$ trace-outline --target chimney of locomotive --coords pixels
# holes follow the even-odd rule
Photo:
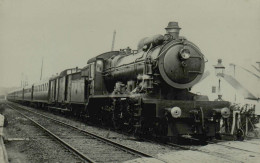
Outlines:
[[[166,35],[170,35],[172,38],[173,39],[178,39],[179,37],[179,32],[181,28],[178,26],[178,22],[169,22],[167,27],[165,28],[166,32]]]

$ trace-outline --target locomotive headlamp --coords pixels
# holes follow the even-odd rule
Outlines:
[[[221,75],[223,77],[224,76],[225,66],[222,65],[222,59],[218,59],[218,64],[216,65],[214,65],[216,76],[218,76],[220,79]]]
[[[181,112],[182,113],[180,108],[178,107],[173,107],[170,112],[171,112],[171,114],[173,118],[177,118],[181,116]]]
[[[223,118],[228,118],[230,115],[230,109],[225,107],[226,108],[222,108],[221,110],[221,114]]]
[[[181,49],[180,52],[180,57],[182,60],[186,60],[190,58],[190,51],[187,49]]]

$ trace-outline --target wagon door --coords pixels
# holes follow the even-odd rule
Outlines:
[[[71,86],[72,82],[71,81],[72,75],[70,75],[68,76],[67,85],[67,97],[66,101],[69,102],[71,101]]]
[[[85,99],[85,78],[82,78],[80,73],[76,73],[78,74],[74,74],[72,75],[71,86],[71,103],[84,103]]]
[[[58,98],[58,102],[62,102],[61,103],[65,101],[65,87],[66,87],[65,83],[66,79],[65,81],[66,76],[62,76],[64,77],[59,78],[59,87]]]
[[[58,101],[59,91],[59,79],[58,77],[55,81],[56,86],[55,87],[55,91],[56,89],[55,94],[55,101]]]
[[[84,89],[85,91],[84,90],[85,96],[84,94],[85,98],[84,96],[85,100],[85,102],[88,102],[89,94],[90,90],[89,85],[90,68],[89,64],[88,66],[87,66],[83,69],[82,69],[81,73],[81,77],[84,78],[84,83],[85,81],[84,85]]]
[[[51,80],[50,83],[50,102],[54,102],[55,100],[56,86],[56,80]]]

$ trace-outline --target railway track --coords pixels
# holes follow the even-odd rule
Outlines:
[[[63,122],[46,116],[47,115],[40,114],[16,105],[10,104],[5,104],[10,108],[16,111],[32,122],[37,126],[46,132],[72,152],[79,156],[83,160],[87,162],[121,162],[136,158],[145,157],[152,158],[165,162],[164,160],[140,151],[134,149],[121,144],[115,142],[103,137],[99,136],[95,134]]]
[[[246,156],[240,156],[240,160],[237,158],[230,155],[240,155],[237,153],[246,153],[244,154],[250,157],[254,157],[260,154],[259,152],[253,151],[247,149],[243,149],[243,145],[241,146],[233,147],[226,144],[221,144],[226,142],[228,141],[207,141],[205,142],[211,146],[206,145],[202,146],[198,145],[183,145],[171,143],[165,143],[167,144],[157,142],[153,142],[150,140],[144,140],[144,142],[157,143],[170,149],[172,149],[172,153],[176,151],[176,154],[172,154],[178,156],[178,153],[183,153],[183,152],[188,154],[191,152],[199,154],[200,153],[207,157],[210,156],[213,158],[220,158],[224,159],[228,162],[243,162],[241,160],[245,159]],[[52,116],[53,118],[47,117],[50,115],[43,113],[45,114],[37,113],[29,108],[23,107],[25,106],[20,106],[16,104],[11,104],[26,111],[29,113],[35,114],[46,118],[49,119],[53,119],[50,121],[53,121],[69,128],[73,127],[73,130],[78,130],[79,132],[86,133],[84,132],[89,133],[87,131],[70,125],[65,123],[64,120],[58,120],[57,121],[56,116]],[[147,154],[143,152],[140,153],[142,154],[136,154],[134,149],[134,151],[127,152],[129,156],[131,159],[143,157],[154,158],[163,162],[172,162],[160,156],[156,157],[152,155]],[[95,159],[95,157],[89,157],[95,162],[109,162],[106,160],[107,161],[102,160],[100,161]],[[75,140],[76,139],[82,137],[82,136],[76,135],[70,137]],[[65,135],[61,135],[60,139],[65,138],[66,140],[67,136]],[[192,138],[186,138],[195,141],[199,141],[198,139]],[[125,155],[126,154],[113,154],[119,156]],[[116,159],[114,160],[118,160],[118,162],[121,162],[125,160]],[[110,142],[119,144],[115,142],[108,139]],[[99,136],[98,137],[105,139],[107,139],[106,138]],[[97,136],[96,134],[90,133],[91,136],[92,134]],[[151,151],[147,151],[148,154]],[[230,152],[227,155],[226,152]],[[115,162],[117,161],[109,161],[111,162]],[[234,152],[234,154],[231,153]],[[256,155],[254,156],[251,155]]]

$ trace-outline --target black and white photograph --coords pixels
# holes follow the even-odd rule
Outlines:
[[[0,0],[0,163],[166,163],[260,163],[260,0],[108,0]]]

